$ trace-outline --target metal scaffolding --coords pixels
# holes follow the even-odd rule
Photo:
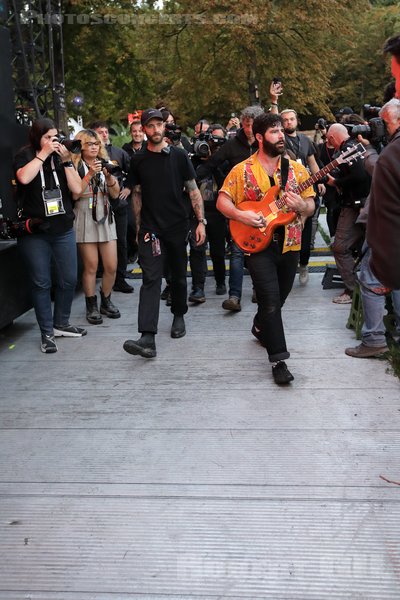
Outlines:
[[[12,61],[14,85],[16,117],[20,123],[29,124],[36,118],[43,117],[53,118],[58,128],[67,132],[67,121],[65,95],[64,66],[61,6],[61,0],[35,0],[31,1],[11,0],[9,7],[7,24],[10,30],[13,57]]]

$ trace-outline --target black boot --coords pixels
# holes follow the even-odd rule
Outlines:
[[[135,340],[128,340],[124,343],[123,348],[125,351],[133,355],[139,355],[145,358],[153,358],[156,356],[155,333],[142,333],[141,339]]]
[[[97,300],[97,296],[96,295],[85,298],[86,304],[86,317],[88,322],[92,324],[99,324],[103,323],[103,319],[100,314],[98,309]]]
[[[175,315],[173,321],[171,329],[171,337],[174,338],[179,338],[184,337],[186,333],[184,317],[181,315]]]
[[[100,309],[101,314],[106,315],[107,317],[115,319],[121,316],[120,312],[112,302],[111,299],[111,293],[106,297],[100,289],[101,302]]]

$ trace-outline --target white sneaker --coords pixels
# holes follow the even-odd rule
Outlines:
[[[308,283],[309,279],[309,277],[308,266],[301,266],[300,264],[299,269],[299,281],[300,285],[305,285]]]
[[[338,304],[352,304],[352,296],[345,291],[341,294],[342,295],[337,296],[332,299],[332,302]]]

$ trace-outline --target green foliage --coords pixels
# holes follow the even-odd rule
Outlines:
[[[389,61],[383,54],[382,49],[385,39],[400,31],[400,15],[398,6],[392,6],[393,3],[378,3],[365,12],[354,21],[352,36],[342,36],[336,43],[337,50],[341,57],[341,68],[337,70],[332,79],[332,95],[329,101],[337,107],[347,105],[351,106],[358,113],[363,104],[381,105],[384,87],[391,79]]]
[[[171,108],[183,126],[191,125],[202,115],[216,121],[226,122],[230,113],[254,102],[254,86],[258,85],[262,104],[269,106],[269,84],[273,76],[280,75],[284,83],[284,94],[281,105],[294,107],[298,112],[331,116],[331,108],[347,104],[358,110],[364,102],[375,103],[380,101],[383,87],[390,78],[388,63],[381,50],[385,38],[400,30],[399,12],[393,3],[362,0],[299,0],[295,4],[290,0],[244,0],[239,4],[232,0],[180,0],[164,0],[163,9],[155,9],[156,2],[71,0],[64,7],[64,12],[93,18],[97,15],[116,24],[78,24],[76,18],[64,25],[66,80],[70,113],[76,117],[76,111],[70,103],[75,92],[84,94],[85,102],[82,112],[85,122],[98,118],[124,121],[130,111],[163,102]]]

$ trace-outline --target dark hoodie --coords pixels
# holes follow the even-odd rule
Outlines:
[[[210,170],[211,172],[220,167],[223,163],[227,163],[227,173],[237,164],[245,160],[255,152],[258,150],[258,143],[256,139],[250,147],[242,127],[237,132],[236,136],[230,139],[208,160],[204,162],[203,167]]]

